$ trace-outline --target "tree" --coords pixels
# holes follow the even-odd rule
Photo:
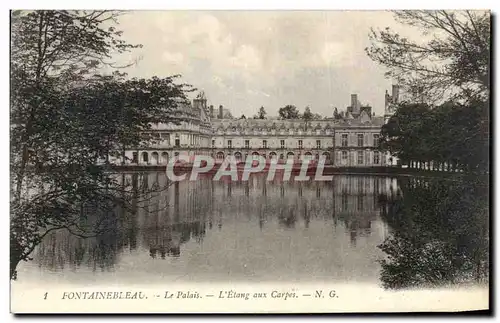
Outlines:
[[[338,114],[338,110],[336,106],[334,109],[334,111],[333,115],[334,119],[340,119],[341,117],[339,113]]]
[[[435,287],[460,282],[476,282],[488,279],[489,236],[488,221],[488,186],[482,178],[474,176],[469,178],[455,179],[410,178],[399,181],[401,190],[392,196],[380,195],[379,200],[382,218],[391,228],[391,233],[379,247],[387,256],[382,260],[381,281],[384,288],[395,289],[421,287]]]
[[[284,107],[279,109],[279,117],[282,119],[298,119],[299,117],[299,112],[297,108],[295,106],[291,105],[287,105]]]
[[[380,137],[381,148],[388,151],[393,155],[405,162],[414,161],[422,161],[426,160],[426,150],[424,147],[424,141],[427,137],[424,124],[426,120],[429,120],[430,108],[427,104],[401,104],[397,111],[381,129],[381,139]]]
[[[467,101],[477,97],[483,101],[489,96],[490,62],[490,13],[486,11],[464,11],[407,10],[394,12],[396,19],[401,23],[419,28],[424,36],[415,41],[405,38],[388,28],[384,30],[372,30],[370,36],[372,44],[366,51],[369,57],[373,60],[388,68],[387,75],[394,78],[411,93],[415,96],[423,95],[434,102],[444,99],[458,98]],[[430,39],[425,42],[421,39]]]
[[[311,120],[313,118],[313,114],[312,114],[309,106],[308,105],[305,109],[304,114],[303,112],[302,118],[307,121]]]
[[[305,122],[305,128],[307,131],[309,123],[313,118],[313,115],[310,110],[310,108],[308,105],[305,109],[304,114],[303,112],[302,118]]]
[[[388,68],[387,75],[395,78],[410,94],[408,101],[397,107],[397,113],[382,130],[383,141],[391,137],[386,147],[395,151],[409,161],[433,161],[439,164],[446,163],[448,167],[477,172],[487,172],[489,151],[487,148],[489,135],[490,49],[490,13],[485,11],[425,11],[395,11],[395,17],[399,22],[420,29],[423,35],[418,41],[410,40],[387,28],[379,31],[372,30],[370,37],[373,45],[365,50],[370,58]],[[419,106],[425,103],[432,103],[431,111],[413,114],[407,110],[408,104]]]
[[[259,110],[257,117],[259,119],[266,119],[266,114],[267,114],[263,106],[261,106],[261,108]]]
[[[381,129],[380,147],[402,160],[406,164],[413,162],[428,163],[432,162],[435,167],[442,168],[444,164],[453,169],[460,169],[467,172],[476,172],[483,173],[488,171],[488,159],[484,157],[488,155],[489,139],[487,125],[482,120],[483,110],[489,107],[481,101],[464,105],[453,102],[448,102],[433,108],[425,104],[419,104],[401,103],[396,112]]]
[[[118,16],[116,12],[98,11],[32,11],[28,12],[12,12],[11,98],[11,229],[10,233],[11,259],[10,276],[15,279],[17,263],[22,260],[30,260],[29,255],[45,236],[54,230],[63,229],[80,236],[92,236],[108,227],[113,218],[110,214],[116,207],[129,207],[131,192],[123,188],[117,175],[109,165],[109,156],[121,156],[125,147],[132,147],[153,142],[154,138],[143,133],[154,123],[175,120],[175,113],[180,105],[187,103],[185,92],[192,90],[188,85],[175,83],[177,77],[127,80],[126,75],[115,72],[104,77],[95,73],[102,65],[114,66],[109,60],[111,53],[126,51],[139,46],[128,44],[120,39],[122,33],[113,26]],[[93,221],[81,219],[88,208],[92,209]]]

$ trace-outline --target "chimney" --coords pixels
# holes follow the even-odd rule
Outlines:
[[[355,113],[359,113],[359,104],[357,96],[357,94],[351,94],[351,106],[352,110],[351,111]]]
[[[399,85],[392,85],[392,102],[394,103],[398,103],[399,99]]]
[[[213,105],[210,105],[209,109],[210,117],[210,118],[214,118],[214,109]]]
[[[223,119],[223,107],[221,104],[219,107],[219,119]]]

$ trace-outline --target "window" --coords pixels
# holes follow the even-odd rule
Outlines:
[[[374,152],[373,163],[376,164],[380,164],[380,152],[376,151]]]
[[[359,211],[363,211],[364,209],[364,196],[362,195],[358,195],[357,206],[357,210]]]
[[[348,211],[348,197],[347,193],[342,193],[341,200],[342,210],[344,211]]]
[[[342,151],[342,160],[347,160],[347,154],[348,156],[347,152],[348,151]]]
[[[180,145],[180,140],[181,139],[177,138],[175,140],[175,147],[179,147]]]
[[[263,148],[267,148],[267,140],[263,140],[262,143]]]
[[[342,134],[341,139],[341,146],[343,147],[347,147],[348,145],[348,135],[346,134]]]
[[[245,140],[245,148],[249,148],[249,140]]]
[[[357,137],[357,141],[358,147],[363,147],[364,143],[364,135],[362,134],[358,134]]]
[[[321,149],[321,140],[316,140],[316,143],[317,149]]]
[[[373,145],[374,147],[378,147],[379,145],[379,134],[374,134],[373,137]]]
[[[212,140],[212,148],[216,147],[215,146],[215,140]]]
[[[363,151],[359,151],[358,154],[358,165],[359,165],[363,164],[363,160],[364,156]]]
[[[167,144],[170,144],[170,134],[167,132],[162,132],[164,133],[160,133],[160,137],[162,140],[167,142]]]
[[[168,153],[166,152],[162,152],[161,157],[161,164],[167,164],[168,162]]]
[[[285,147],[285,140],[280,140],[281,149],[284,149]]]
[[[304,141],[300,140],[298,142],[299,149],[302,149],[303,147],[303,142]]]
[[[363,177],[358,177],[357,180],[357,188],[358,194],[363,194],[364,184]]]
[[[231,149],[232,147],[232,140],[228,140],[228,148]]]
[[[137,152],[133,152],[132,157],[133,155],[132,159],[132,163],[137,163],[138,161],[138,154]]]

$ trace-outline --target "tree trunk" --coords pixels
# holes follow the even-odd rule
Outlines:
[[[23,144],[21,161],[20,168],[16,175],[17,176],[16,183],[16,191],[15,200],[19,201],[21,196],[23,181],[25,173],[26,166],[29,158],[29,151],[28,147],[27,142],[31,133],[32,123],[35,117],[35,107],[31,105],[28,119],[26,121],[26,128],[21,141]],[[44,55],[44,51],[42,42],[44,22],[45,23],[43,10],[40,14],[40,17],[38,27],[37,50],[38,50],[37,63],[37,67],[35,73],[35,88],[37,91],[40,90],[40,79],[42,74],[42,70]]]
[[[123,145],[122,152],[121,164],[122,166],[125,165],[125,145]]]
[[[13,237],[11,232],[10,245],[10,279],[12,280],[16,280],[17,278],[17,269],[16,271],[17,266],[21,260],[22,256],[22,250],[20,246],[17,242]]]

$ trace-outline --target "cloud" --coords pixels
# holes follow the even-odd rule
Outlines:
[[[222,104],[231,110],[234,116],[243,113],[253,116],[260,106],[265,106],[269,114],[276,114],[280,107],[289,103],[297,105],[301,109],[307,105],[315,112],[332,115],[331,107],[336,106],[341,109],[349,104],[350,94],[357,92],[362,101],[372,104],[377,113],[382,113],[385,88],[390,88],[390,81],[384,79],[384,70],[369,59],[363,51],[368,44],[369,27],[383,27],[394,24],[390,13],[383,12],[315,11],[308,12],[298,11],[139,11],[127,13],[119,22],[125,38],[132,43],[141,43],[144,47],[120,59],[130,59],[141,56],[142,60],[135,67],[128,69],[129,75],[141,77],[164,76],[181,73],[185,81],[204,91],[213,105]]]

